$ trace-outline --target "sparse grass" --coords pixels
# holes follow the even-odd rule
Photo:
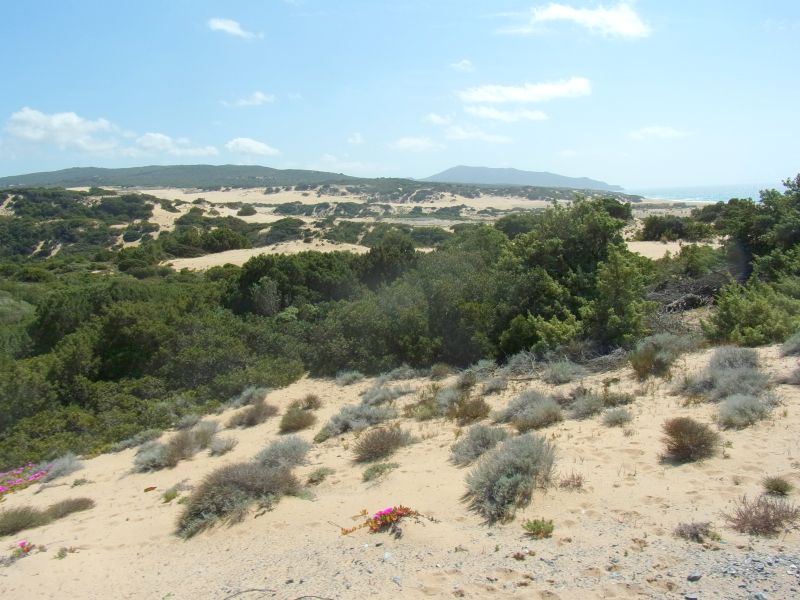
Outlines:
[[[179,430],[185,430],[190,429],[196,425],[201,419],[200,415],[194,414],[187,414],[180,418],[175,424],[175,428]]]
[[[718,419],[721,427],[727,429],[742,429],[768,417],[770,413],[770,409],[767,405],[757,398],[753,396],[740,394],[730,396],[720,405]]]
[[[412,439],[409,433],[400,429],[399,427],[381,427],[367,432],[358,438],[354,446],[355,462],[370,462],[382,459],[388,457],[400,448],[405,446],[411,443]]]
[[[542,380],[552,385],[560,385],[568,383],[585,376],[586,372],[585,368],[568,360],[548,362],[542,374]]]
[[[379,424],[397,416],[397,412],[393,408],[378,406],[361,405],[349,405],[342,408],[339,413],[333,416],[314,438],[314,442],[320,442],[349,431],[361,431],[370,426]]]
[[[606,408],[612,408],[630,404],[635,400],[635,396],[631,394],[622,392],[612,391],[605,389],[602,394],[603,403]]]
[[[529,504],[535,485],[547,483],[550,479],[555,459],[555,448],[543,438],[532,434],[525,434],[504,441],[482,457],[468,474],[466,478],[467,490],[465,497],[469,502],[471,509],[479,513],[490,523],[506,519],[512,516],[515,508]]]
[[[222,437],[218,436],[211,440],[209,447],[210,456],[220,456],[226,454],[235,448],[238,442],[235,438],[228,436]]]
[[[347,371],[340,371],[336,376],[336,384],[340,386],[346,386],[354,384],[363,380],[365,376],[361,373],[353,370]]]
[[[632,419],[631,412],[621,406],[617,408],[607,409],[603,415],[603,424],[609,427],[621,427],[629,423]]]
[[[714,456],[719,446],[720,436],[707,425],[696,421],[688,417],[676,417],[666,421],[663,426],[663,430],[666,436],[664,440],[667,458],[679,462],[686,462],[700,460]]]
[[[407,384],[403,384],[391,387],[379,386],[374,386],[365,391],[362,397],[362,404],[373,406],[384,404],[391,402],[402,396],[410,394],[414,392],[413,388]]]
[[[184,482],[179,483],[174,485],[167,489],[162,495],[162,503],[169,503],[179,496],[182,491],[187,491],[191,487]]]
[[[225,466],[207,475],[185,504],[185,508],[178,521],[176,533],[184,538],[189,538],[217,522],[237,523],[243,519],[249,506],[256,502],[268,508],[272,507],[283,495],[295,494],[300,490],[299,482],[289,470],[269,468],[254,462]]]
[[[534,539],[542,539],[551,537],[554,530],[554,524],[552,520],[547,520],[540,518],[526,520],[523,524],[523,529],[528,536]]]
[[[736,501],[730,513],[723,513],[723,516],[731,527],[737,531],[750,535],[767,536],[777,535],[800,518],[800,511],[797,506],[783,499],[762,495],[751,501],[745,495]]]
[[[270,390],[267,388],[249,386],[242,391],[239,395],[233,398],[226,403],[226,406],[230,408],[240,408],[247,405],[252,405],[264,401]]]
[[[322,483],[327,477],[335,473],[334,469],[327,467],[319,467],[310,473],[307,478],[307,483],[310,485],[318,485]]]
[[[312,393],[310,393],[305,395],[302,399],[293,401],[290,405],[290,407],[296,407],[308,411],[312,411],[321,408],[322,402],[319,396]]]
[[[279,433],[289,433],[299,431],[313,426],[316,422],[316,416],[308,410],[303,410],[302,408],[290,406],[281,418],[279,425]]]
[[[193,440],[196,446],[200,451],[208,448],[215,437],[219,429],[219,424],[215,421],[201,421],[196,425],[192,431]]]
[[[450,460],[456,465],[463,466],[472,462],[504,440],[508,438],[509,434],[506,430],[500,427],[492,427],[481,424],[477,424],[470,428],[466,435],[463,436],[452,446]]]
[[[558,484],[560,488],[575,491],[579,491],[583,489],[584,479],[582,475],[573,471],[568,475],[564,477],[561,477]]]
[[[629,354],[628,358],[638,379],[643,380],[651,376],[669,376],[671,367],[681,354],[690,350],[695,345],[693,340],[686,336],[681,336],[669,333],[662,333],[643,338]]]
[[[20,531],[45,525],[79,511],[87,510],[96,506],[93,500],[86,498],[64,500],[56,503],[43,510],[30,507],[18,507],[10,508],[0,512],[0,537],[16,534]]]
[[[673,532],[675,536],[686,540],[698,543],[704,543],[706,539],[718,539],[719,537],[713,530],[710,522],[688,522],[686,523],[681,523],[675,528]]]
[[[261,466],[268,469],[291,469],[304,463],[306,454],[311,448],[310,444],[297,436],[290,436],[273,441],[256,456],[255,461]]]
[[[253,427],[264,422],[269,418],[276,415],[279,409],[262,399],[248,406],[232,416],[228,422],[228,428],[235,428],[239,427],[246,428]]]
[[[209,448],[216,438],[218,424],[213,421],[206,421],[199,423],[193,430],[182,430],[177,432],[165,443],[154,441],[147,442],[139,448],[134,459],[134,472],[146,472],[175,467],[182,460],[186,460],[193,457],[196,453],[203,449]]]
[[[79,460],[77,456],[72,453],[68,453],[51,462],[44,463],[36,469],[39,470],[48,467],[49,469],[47,473],[40,481],[43,483],[50,482],[61,477],[71,474],[79,470],[83,469],[83,463]]]
[[[362,475],[362,480],[366,482],[368,481],[372,481],[379,478],[393,470],[399,468],[400,464],[392,462],[385,462],[371,465],[365,469]]]
[[[800,330],[788,338],[782,346],[781,351],[782,356],[800,356]]]
[[[786,496],[790,494],[793,488],[792,484],[784,478],[775,476],[767,477],[761,482],[766,492],[771,495],[778,496]]]
[[[441,389],[439,385],[434,383],[427,386],[420,391],[416,402],[408,405],[403,409],[403,415],[409,418],[413,418],[419,421],[429,420],[440,416],[439,409],[436,398]]]
[[[602,412],[605,407],[604,399],[602,395],[586,389],[577,390],[577,393],[571,405],[572,416],[577,419],[587,419]]]

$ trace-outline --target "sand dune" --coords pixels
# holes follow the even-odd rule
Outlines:
[[[725,454],[700,463],[672,467],[661,462],[661,425],[668,416],[689,415],[707,422],[714,420],[715,407],[708,404],[685,406],[666,381],[637,384],[628,369],[589,377],[581,384],[598,388],[604,381],[637,395],[630,436],[620,429],[603,427],[598,418],[566,421],[541,431],[558,446],[557,472],[583,476],[584,491],[569,491],[555,486],[535,492],[531,505],[519,511],[514,522],[488,527],[461,502],[466,471],[447,462],[457,428],[451,421],[403,422],[421,441],[399,451],[393,459],[402,466],[375,483],[361,482],[362,467],[352,463],[353,433],[313,446],[307,465],[297,470],[301,478],[322,465],[336,472],[312,491],[313,498],[283,498],[272,512],[251,515],[234,527],[218,527],[184,542],[172,534],[181,505],[161,502],[161,492],[182,480],[195,485],[203,475],[222,465],[248,459],[277,435],[277,418],[253,429],[228,432],[240,441],[234,452],[216,459],[203,454],[172,469],[148,474],[130,474],[134,449],[85,461],[85,470],[64,479],[68,485],[77,475],[93,482],[73,489],[66,485],[44,489],[29,488],[8,497],[4,506],[45,506],[60,499],[83,496],[95,499],[96,508],[4,540],[5,545],[20,537],[49,548],[0,570],[5,597],[30,598],[119,598],[222,599],[245,590],[260,590],[237,595],[244,598],[297,598],[307,595],[335,598],[391,597],[544,598],[674,598],[690,592],[717,598],[748,597],[736,578],[721,572],[724,562],[799,551],[800,535],[797,530],[775,539],[750,539],[725,527],[719,513],[742,494],[757,495],[764,474],[781,475],[800,485],[800,388],[780,385],[775,390],[781,404],[771,419],[743,431],[724,431]],[[281,409],[312,391],[323,399],[319,425],[346,404],[357,402],[371,380],[343,388],[326,380],[304,379],[267,397]],[[361,530],[343,537],[339,528],[352,526],[362,508],[372,512],[399,503],[413,508],[430,518],[404,523],[402,539]],[[680,521],[711,520],[723,538],[706,546],[675,539],[670,532]],[[553,538],[533,541],[524,536],[519,523],[535,516],[555,520]],[[772,568],[769,598],[789,598],[798,583],[789,571]],[[563,392],[578,383],[553,388],[537,382],[517,381],[505,393],[487,398],[498,409],[520,391],[531,388]],[[768,372],[775,375],[795,367],[796,360],[779,358],[775,347],[760,351]],[[709,352],[686,356],[679,367],[691,371],[705,366]],[[76,547],[64,560],[52,560],[58,547]],[[699,583],[686,582],[688,572],[702,571]],[[316,428],[299,434],[310,441]],[[410,382],[417,387],[428,383],[421,379]],[[228,413],[213,418],[225,423]]]

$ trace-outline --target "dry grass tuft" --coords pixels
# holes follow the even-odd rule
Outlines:
[[[783,499],[771,497],[766,495],[762,495],[753,500],[749,500],[746,496],[742,496],[734,505],[732,512],[722,514],[730,526],[737,531],[751,535],[768,536],[773,536],[782,532],[787,526],[792,524],[800,518],[800,511],[797,506]]]
[[[720,440],[719,435],[707,425],[696,421],[688,417],[677,417],[666,421],[663,426],[663,430],[666,435],[664,441],[668,458],[677,462],[686,462],[700,460],[711,457],[716,453]]]

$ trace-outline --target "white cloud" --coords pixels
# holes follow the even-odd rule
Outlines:
[[[280,152],[267,144],[250,138],[242,137],[231,139],[225,144],[225,148],[231,152],[239,154],[249,155],[270,156],[278,155]]]
[[[229,107],[249,107],[258,106],[275,101],[275,96],[271,94],[267,94],[260,91],[256,91],[249,95],[231,102],[227,101],[222,101],[222,104]]]
[[[365,140],[362,134],[358,132],[355,132],[349,135],[347,139],[347,143],[353,145],[357,145],[364,144]]]
[[[581,77],[572,77],[572,78],[553,82],[535,83],[527,83],[519,86],[487,85],[469,88],[456,93],[463,102],[479,103],[507,103],[511,102],[524,103],[541,102],[559,98],[567,98],[591,95],[591,84],[588,79]]]
[[[159,154],[164,154],[174,156],[213,156],[218,154],[218,150],[213,146],[192,146],[189,140],[185,138],[173,138],[162,133],[154,133],[150,132],[143,135],[136,140],[137,148],[146,153]],[[136,154],[135,150],[132,154]]]
[[[456,125],[447,128],[445,134],[448,139],[457,140],[476,140],[488,143],[509,143],[513,140],[506,136],[499,135],[488,133],[478,129],[466,128]]]
[[[690,133],[670,127],[664,126],[647,126],[634,131],[630,132],[629,137],[635,140],[643,140],[651,138],[670,139],[675,139],[687,137]]]
[[[451,69],[461,72],[470,72],[474,71],[474,66],[472,62],[468,59],[463,59],[461,60],[450,64]]]
[[[260,35],[243,29],[240,23],[232,19],[220,18],[210,18],[207,23],[209,28],[213,31],[218,31],[237,37],[245,39],[250,39],[256,37],[260,37]]]
[[[452,122],[452,118],[450,116],[446,116],[435,113],[429,113],[424,120],[429,123],[440,126],[448,125]]]
[[[415,152],[423,152],[442,149],[443,145],[427,137],[417,137],[409,136],[407,137],[403,137],[390,144],[391,147],[397,150]]]
[[[541,24],[552,22],[570,22],[586,28],[591,32],[607,36],[614,36],[628,38],[642,38],[650,35],[651,29],[641,18],[632,7],[630,2],[622,2],[612,7],[599,6],[595,8],[577,8],[569,5],[557,3],[551,3],[545,6],[533,7],[525,25],[502,30],[506,33],[520,33],[527,34],[536,32]]]
[[[547,114],[539,110],[527,110],[505,111],[486,106],[466,106],[464,110],[469,114],[480,118],[510,123],[521,121],[542,121],[548,118]]]
[[[94,120],[86,119],[72,112],[53,113],[49,114],[24,106],[21,110],[12,114],[6,125],[6,131],[12,136],[21,140],[37,143],[52,143],[63,149],[72,147],[89,152],[100,152],[109,151],[119,144],[114,137],[120,130],[107,120],[102,118]]]

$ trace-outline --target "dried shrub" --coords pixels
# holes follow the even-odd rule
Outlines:
[[[349,405],[342,408],[338,414],[334,415],[315,437],[314,441],[321,442],[331,437],[339,435],[349,431],[361,431],[372,425],[376,425],[397,416],[397,412],[393,408],[378,406],[362,405]]]
[[[296,494],[299,490],[299,482],[289,470],[268,468],[256,463],[240,463],[223,467],[206,476],[199,486],[189,497],[185,508],[178,521],[177,534],[187,539],[219,521],[233,523],[240,521],[244,516],[249,506],[257,502],[268,508],[272,507],[283,495]]]
[[[242,391],[239,395],[230,400],[225,404],[229,408],[239,408],[248,405],[252,405],[261,402],[265,400],[270,391],[268,388],[249,386]]]
[[[762,483],[766,493],[776,496],[786,496],[791,493],[793,486],[789,481],[781,477],[774,476],[770,477],[766,477]]]
[[[219,424],[215,421],[202,421],[195,426],[192,430],[192,435],[195,445],[200,451],[208,448],[214,439],[219,429]]]
[[[536,369],[537,360],[535,354],[531,352],[523,350],[509,357],[503,370],[510,376],[515,377],[529,377],[533,375]]]
[[[289,407],[282,417],[279,424],[279,433],[289,433],[299,431],[313,426],[316,422],[316,417],[312,412],[295,407]]]
[[[669,333],[661,333],[641,339],[629,354],[629,360],[638,379],[642,380],[652,376],[668,376],[672,365],[682,353],[689,351],[695,346],[694,340],[686,336],[681,336]]]
[[[506,430],[500,427],[492,427],[481,424],[477,424],[470,428],[465,436],[458,440],[452,447],[450,459],[455,465],[463,466],[472,462],[504,440],[508,438],[509,434]]]
[[[742,348],[734,346],[723,346],[716,349],[711,358],[709,368],[713,371],[727,369],[738,369],[742,368],[759,369],[759,361],[757,352],[749,348]]]
[[[716,402],[735,394],[740,394],[758,397],[765,393],[769,387],[769,378],[756,368],[744,366],[744,367],[716,369],[709,368],[702,373],[693,377],[686,378],[678,390],[691,397],[702,397],[709,401]]]
[[[788,338],[781,348],[781,352],[782,356],[800,356],[800,330]]]
[[[58,520],[76,512],[88,510],[95,506],[94,500],[87,498],[76,498],[72,499],[65,499],[54,504],[45,509],[44,513],[48,521]]]
[[[768,417],[770,413],[770,408],[764,403],[756,397],[742,394],[737,394],[728,397],[720,406],[719,411],[718,420],[721,427],[727,429],[742,429]]]
[[[461,426],[470,423],[486,418],[492,410],[483,398],[470,398],[467,396],[462,396],[459,400],[450,410],[448,416],[456,420]]]
[[[584,479],[582,475],[577,473],[573,472],[566,476],[561,477],[558,484],[560,488],[575,491],[579,491],[583,489]]]
[[[167,449],[166,445],[157,441],[150,441],[140,446],[137,451],[134,460],[134,472],[148,472],[162,469],[168,467]]]
[[[431,384],[420,390],[417,402],[407,405],[403,410],[403,415],[409,418],[413,418],[420,421],[430,420],[439,416],[439,407],[436,399],[441,389],[438,384]]]
[[[707,425],[696,421],[688,417],[678,417],[665,421],[663,428],[665,435],[664,442],[666,446],[667,457],[678,462],[686,462],[700,460],[711,457],[716,453],[719,443],[719,435]]]
[[[602,394],[603,403],[606,408],[612,408],[630,404],[635,400],[635,396],[629,393],[612,391],[605,389]]]
[[[248,406],[232,416],[228,422],[228,428],[235,428],[239,427],[246,428],[253,427],[264,422],[269,418],[275,416],[278,412],[278,408],[261,400]]]
[[[296,407],[308,411],[312,411],[321,408],[322,402],[318,395],[311,393],[305,395],[302,399],[293,401],[290,405],[290,407]]]
[[[83,468],[83,463],[79,460],[77,456],[72,453],[68,453],[49,463],[44,463],[37,468],[37,470],[49,469],[47,473],[40,481],[45,482],[49,482],[59,478],[73,473]]]
[[[362,404],[373,406],[389,403],[400,397],[413,393],[414,389],[409,384],[402,384],[393,387],[375,386],[365,391],[362,396]]]
[[[533,390],[529,390],[522,393],[510,401],[506,407],[493,415],[493,421],[500,423],[510,423],[521,416],[528,412],[534,407],[548,400],[552,400],[552,398],[540,392]]]
[[[723,516],[732,528],[741,533],[763,536],[773,536],[782,532],[787,526],[792,524],[800,518],[800,510],[793,504],[783,499],[762,495],[753,500],[743,496],[735,502],[733,509],[730,513],[723,513]]]
[[[506,519],[513,515],[515,508],[529,504],[535,486],[547,483],[550,479],[555,459],[555,448],[543,438],[532,434],[526,434],[506,440],[497,446],[482,457],[468,474],[466,478],[467,490],[465,497],[469,502],[470,508],[480,514],[490,523]]]
[[[30,507],[13,507],[0,512],[0,537],[16,534],[20,531],[45,525],[76,512],[91,509],[96,505],[93,500],[86,498],[64,500],[54,504],[43,510]]]
[[[429,377],[434,380],[443,379],[453,374],[455,371],[451,366],[444,363],[436,363],[431,366],[429,373]]]
[[[304,463],[306,454],[311,448],[310,444],[297,436],[288,436],[288,437],[273,441],[256,456],[255,461],[264,468],[271,469],[291,469]]]
[[[179,430],[185,430],[190,429],[196,425],[201,419],[200,415],[194,414],[187,414],[180,418],[175,425],[175,428]]]
[[[604,399],[602,395],[586,389],[582,389],[577,391],[571,406],[572,416],[577,419],[584,419],[589,418],[602,412],[605,407]]]
[[[398,427],[381,427],[367,432],[359,437],[354,447],[355,458],[356,462],[370,462],[382,459],[388,457],[400,448],[405,446],[412,442],[412,438],[408,432],[402,430]]]
[[[478,380],[478,376],[475,371],[470,370],[466,370],[458,375],[455,383],[455,387],[459,390],[464,391],[468,391],[477,384]]]
[[[353,370],[347,371],[340,371],[336,376],[336,384],[340,386],[346,386],[354,384],[363,380],[365,375],[357,371]]]
[[[194,456],[200,449],[193,431],[179,431],[167,442],[165,459],[167,467],[174,467],[179,461],[188,459]]]
[[[379,478],[393,470],[394,470],[400,467],[399,463],[390,462],[386,463],[379,463],[371,465],[365,469],[362,475],[362,480],[366,482],[368,481],[372,481]]]
[[[508,380],[504,377],[493,377],[485,382],[482,389],[483,394],[488,395],[498,393],[506,390],[508,386]]]
[[[123,451],[123,450],[140,446],[146,442],[151,441],[161,436],[163,431],[159,429],[149,429],[138,433],[128,439],[116,443],[111,446],[110,451],[115,453]]]
[[[678,524],[673,532],[675,536],[686,540],[698,543],[703,543],[708,538],[713,539],[717,537],[712,528],[710,522],[689,522]]]
[[[226,454],[234,449],[239,442],[234,438],[229,436],[220,437],[218,436],[211,440],[209,447],[209,451],[212,456],[220,456]]]
[[[531,430],[537,430],[554,424],[563,420],[562,410],[559,404],[552,398],[545,398],[531,405],[524,411],[519,414],[513,419],[512,423],[519,433],[524,433]]]
[[[568,383],[585,376],[586,372],[585,368],[568,360],[560,360],[562,361],[549,362],[546,366],[542,374],[542,380],[552,385],[560,385]]]
[[[629,423],[632,419],[632,415],[627,409],[620,407],[606,410],[603,416],[603,424],[609,427],[621,427]]]

